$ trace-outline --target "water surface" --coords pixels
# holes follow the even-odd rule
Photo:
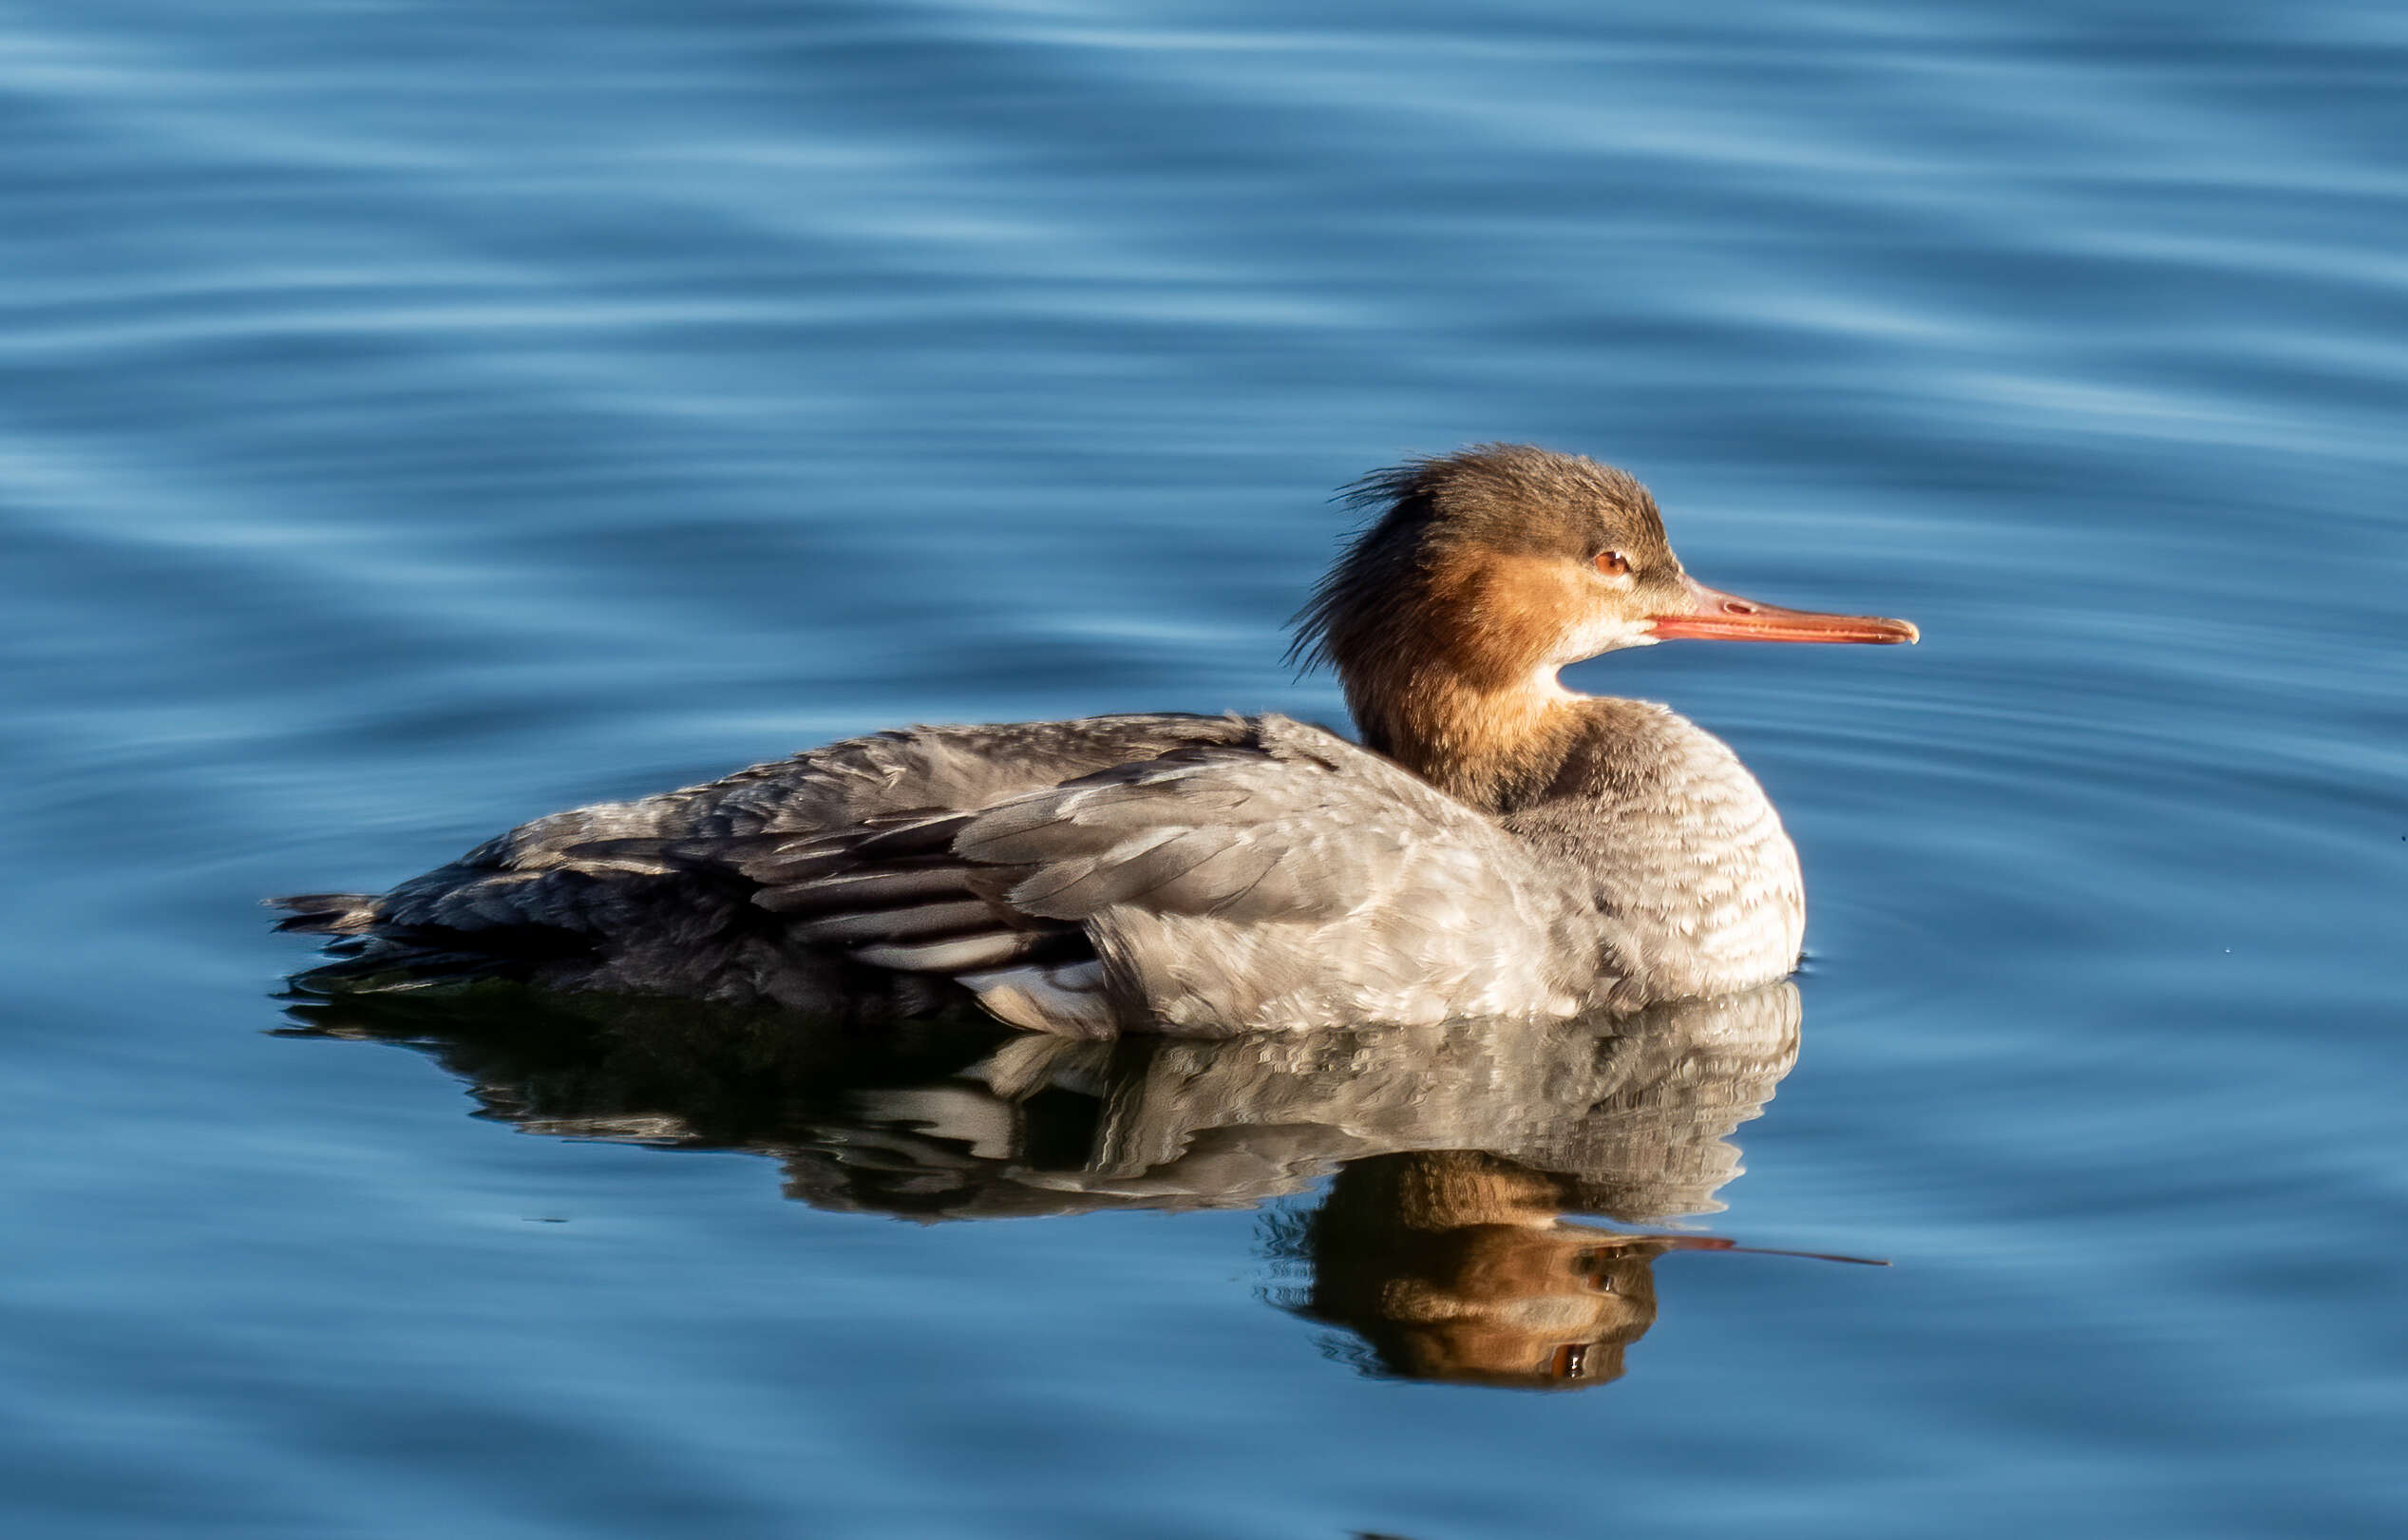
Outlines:
[[[1795,1536],[2394,1534],[2408,1413],[2399,936],[2408,886],[2399,404],[2408,376],[2408,19],[2387,5],[1679,5],[416,4],[0,6],[0,597],[10,870],[4,1497],[16,1530],[47,1535],[1488,1535],[1770,1530]],[[1280,628],[1344,525],[1328,489],[1399,456],[1490,438],[1596,452],[1646,479],[1701,579],[1773,600],[1916,618],[1920,650],[1666,647],[1574,669],[1576,687],[1665,698],[1735,743],[1780,803],[1808,865],[1812,963],[1794,1000],[1718,1039],[1695,1023],[1530,1044],[1347,1040],[1242,1059],[1135,1044],[1089,1061],[1014,1065],[974,1028],[865,1045],[525,1002],[294,1025],[275,995],[301,950],[264,932],[257,894],[385,884],[553,807],[645,791],[878,726],[1172,707],[1340,715],[1333,683],[1281,667]],[[1549,1396],[1479,1382],[1480,1354],[1376,1302],[1446,1297],[1469,1230],[1513,1239],[1497,1267],[1587,1267],[1629,1305],[1602,1333],[1587,1388]],[[1887,1270],[1673,1245],[1678,1236],[1893,1259]]]

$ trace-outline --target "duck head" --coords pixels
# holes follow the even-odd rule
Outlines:
[[[1518,445],[1486,445],[1373,472],[1345,490],[1349,505],[1378,511],[1326,575],[1296,620],[1295,658],[1334,666],[1367,741],[1447,785],[1447,762],[1507,751],[1556,704],[1574,699],[1556,680],[1562,666],[1607,652],[1678,638],[1806,642],[1903,643],[1919,639],[1909,621],[1788,609],[1716,590],[1690,577],[1670,545],[1651,494],[1627,473],[1584,458]]]

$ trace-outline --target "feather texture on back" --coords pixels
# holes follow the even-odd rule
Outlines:
[[[576,808],[533,821],[382,895],[312,894],[286,900],[284,928],[336,937],[319,984],[388,984],[502,975],[559,987],[766,1000],[838,1017],[882,1018],[929,1011],[967,996],[1016,1026],[1084,1037],[1137,1027],[1188,1035],[1616,1009],[1765,984],[1796,963],[1804,902],[1793,850],[1763,791],[1726,746],[1659,705],[1572,694],[1555,677],[1564,662],[1672,636],[1818,641],[1912,641],[1906,622],[1776,609],[1702,587],[1681,570],[1644,487],[1596,463],[1517,446],[1489,446],[1378,473],[1358,490],[1385,506],[1319,587],[1300,618],[1302,651],[1337,666],[1367,745],[1287,718],[1147,714],[982,727],[924,727],[848,740],[651,798]]]

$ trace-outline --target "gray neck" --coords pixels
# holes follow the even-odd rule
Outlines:
[[[1769,981],[1793,970],[1802,940],[1804,899],[1795,852],[1761,786],[1724,743],[1666,708],[1639,700],[1599,699],[1579,702],[1582,729],[1545,792],[1503,818],[1507,828],[1581,867],[1593,893],[1608,964],[1640,969],[1673,994],[1713,995]]]

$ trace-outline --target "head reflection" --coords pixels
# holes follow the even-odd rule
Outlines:
[[[1357,1360],[1375,1373],[1410,1378],[1544,1388],[1566,1388],[1608,1382],[1623,1374],[1625,1350],[1653,1325],[1658,1311],[1651,1264],[1663,1247],[1650,1241],[1564,1220],[1564,1188],[1556,1179],[1485,1151],[1402,1152],[1355,1163],[1339,1173],[1299,1237],[1311,1283],[1299,1313],[1352,1331],[1371,1351]]]
[[[531,995],[518,990],[303,1000],[294,1010],[301,1034],[406,1041],[468,1079],[486,1114],[547,1135],[755,1150],[782,1160],[788,1195],[818,1207],[938,1220],[1092,1211],[1252,1207],[1329,1187],[1317,1204],[1266,1221],[1296,1275],[1277,1302],[1351,1336],[1353,1359],[1378,1376],[1558,1389],[1611,1382],[1658,1315],[1653,1263],[1666,1251],[1728,1242],[1631,1229],[1719,1209],[1715,1192],[1740,1170],[1730,1131],[1757,1114],[1796,1055],[1799,998],[1784,982],[1721,999],[1671,1002],[1629,1017],[1377,1028],[1210,1041],[1148,1038],[1080,1043],[943,1022],[869,1035],[666,1000]]]

